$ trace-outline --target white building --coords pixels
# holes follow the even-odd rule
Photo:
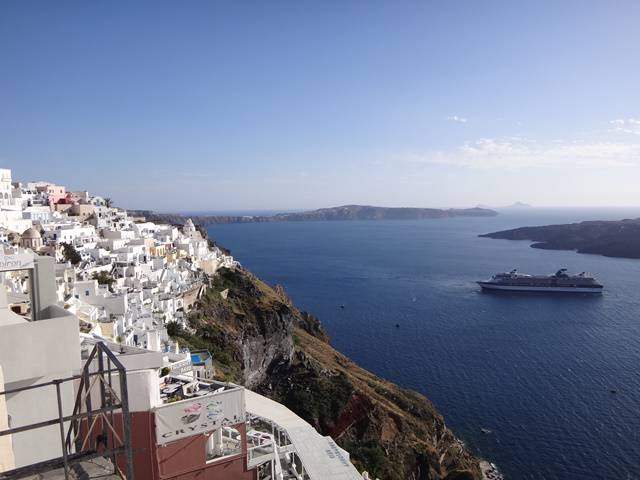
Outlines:
[[[97,243],[97,239],[96,230],[92,225],[88,225],[75,222],[66,222],[64,223],[51,223],[43,225],[44,232],[44,240],[48,242],[63,243],[68,243],[77,246],[83,246],[90,243]]]
[[[0,169],[0,207],[8,207],[16,205],[13,199],[13,189],[11,173],[11,169]]]
[[[106,286],[99,285],[97,280],[86,280],[84,281],[75,281],[73,295],[78,299],[87,304],[97,306],[104,307],[111,315],[125,315],[128,310],[128,297],[127,293],[111,293]]]
[[[24,219],[29,220],[33,222],[44,223],[48,223],[54,220],[53,213],[50,207],[41,205],[34,205],[23,208],[22,213]]]
[[[102,231],[102,235],[105,239],[126,240],[132,240],[136,238],[136,232],[133,230],[128,230],[120,229],[114,227],[110,228],[104,228]]]
[[[152,238],[156,232],[160,230],[160,226],[159,226],[154,223],[150,222],[135,222],[132,224],[132,228],[138,238]]]
[[[78,345],[79,328],[77,318],[56,304],[54,259],[47,257],[37,257],[31,265],[36,279],[31,305],[33,318],[31,322],[8,309],[6,289],[0,287],[0,369],[3,373],[3,382],[0,386],[0,391],[9,391],[20,387],[72,376],[80,367],[80,357]],[[39,388],[6,394],[0,404],[0,419],[9,418],[9,429],[58,418],[58,409],[55,388]],[[15,433],[11,437],[12,452],[2,451],[0,461],[18,467],[62,456],[59,428],[57,424],[47,427]],[[61,391],[64,414],[69,415],[73,408],[74,397],[73,384],[68,382],[61,385]],[[5,256],[4,265],[11,259]]]
[[[13,208],[16,207],[0,207],[0,226],[17,233],[23,232],[32,226],[32,221],[23,218],[22,211]]]

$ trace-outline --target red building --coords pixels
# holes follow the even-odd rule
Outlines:
[[[172,392],[171,403],[163,403],[150,411],[131,411],[131,423],[135,478],[140,480],[153,479],[173,479],[177,480],[204,479],[257,480],[256,468],[248,468],[244,388],[233,385],[204,384],[198,381],[192,382],[169,378],[169,383],[160,383],[161,390]],[[196,395],[178,400],[188,389],[198,388]]]

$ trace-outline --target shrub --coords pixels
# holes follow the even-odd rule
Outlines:
[[[76,265],[80,263],[82,259],[81,256],[75,248],[74,246],[68,243],[62,243],[63,252],[63,256],[65,260],[71,262],[71,264]]]

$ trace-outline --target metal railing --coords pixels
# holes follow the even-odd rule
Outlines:
[[[133,480],[133,453],[131,441],[131,422],[128,405],[126,370],[122,364],[103,342],[98,342],[89,353],[81,374],[34,385],[1,391],[0,396],[5,396],[34,389],[55,388],[56,393],[58,417],[0,431],[0,437],[52,426],[59,425],[62,456],[57,458],[31,464],[0,473],[0,480],[13,480],[60,468],[64,469],[65,478],[69,480],[71,466],[98,457],[110,458],[114,466],[115,473],[128,480]],[[65,416],[62,398],[62,385],[68,382],[77,383],[77,390],[72,414]],[[114,388],[116,375],[119,388],[119,394]],[[99,388],[99,395],[91,391]],[[98,397],[95,407],[93,401]],[[118,420],[123,428],[119,429]],[[124,464],[124,471],[119,467]]]

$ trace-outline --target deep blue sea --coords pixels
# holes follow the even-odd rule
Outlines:
[[[478,234],[514,227],[586,220],[640,217],[640,210],[504,210],[498,217],[400,221],[323,222],[214,225],[209,230],[211,236],[231,250],[236,259],[271,284],[283,284],[296,305],[319,316],[329,333],[334,346],[364,367],[403,386],[419,390],[431,399],[454,431],[474,451],[497,464],[508,479],[640,479],[640,260],[615,259],[566,251],[547,251],[529,248],[529,242],[477,238]],[[482,293],[474,281],[515,268],[527,273],[552,273],[561,268],[595,273],[607,289],[601,297]],[[482,434],[481,428],[491,429],[491,434]]]

